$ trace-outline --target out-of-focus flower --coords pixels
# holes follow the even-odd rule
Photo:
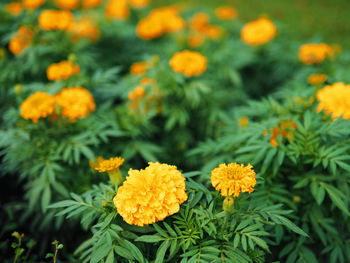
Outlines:
[[[146,91],[144,87],[142,86],[137,86],[135,89],[130,92],[129,91],[128,98],[131,100],[141,99],[144,95]]]
[[[203,34],[194,33],[190,35],[188,39],[188,45],[193,48],[195,48],[201,46],[205,40],[205,36],[201,35]]]
[[[244,127],[248,127],[249,125],[249,118],[245,116],[243,117],[242,117],[238,120],[239,126]]]
[[[68,11],[62,10],[45,10],[40,13],[38,20],[40,28],[44,30],[67,30],[71,25],[74,22],[74,18],[72,13]]]
[[[118,188],[117,194],[113,200],[118,212],[123,218],[125,222],[135,225],[142,226],[154,223],[163,220],[167,217],[178,212],[182,203],[187,200],[186,188],[185,183],[185,178],[180,171],[177,170],[176,166],[150,162],[147,168],[140,170],[136,170],[130,169],[128,173],[129,175],[124,182],[122,186]]]
[[[276,33],[277,30],[275,25],[267,18],[262,18],[255,20],[246,24],[242,29],[241,34],[241,38],[243,42],[247,44],[252,46],[264,44],[270,41],[275,37]]]
[[[10,40],[9,45],[9,49],[14,55],[18,55],[25,49],[31,45],[31,39],[33,35],[33,31],[27,27],[25,26],[21,26],[12,39]]]
[[[158,20],[151,17],[147,17],[143,19],[138,23],[136,30],[137,35],[141,38],[147,40],[156,38],[162,35],[163,33],[163,28],[161,24],[160,24]]]
[[[79,66],[68,61],[63,61],[58,63],[52,64],[50,65],[47,70],[47,76],[49,80],[57,80],[66,79],[72,76],[73,75],[77,74],[80,72],[80,68]]]
[[[328,85],[318,91],[316,96],[319,103],[317,110],[319,112],[323,110],[334,119],[341,117],[344,119],[350,119],[350,86],[340,82],[332,85]]]
[[[96,24],[88,17],[83,17],[78,20],[72,23],[68,30],[68,32],[72,35],[72,39],[75,41],[80,39],[83,38],[89,39],[91,41],[95,41],[99,38],[100,34],[100,31]]]
[[[181,73],[187,76],[188,77],[199,75],[205,72],[207,68],[207,59],[203,55],[198,52],[191,51],[187,50],[183,50],[185,51],[178,52],[173,55],[169,63],[174,72]]]
[[[86,8],[92,8],[97,6],[103,1],[101,0],[83,0],[82,2],[82,6]]]
[[[130,13],[128,5],[127,0],[109,0],[105,8],[105,13],[108,18],[112,19],[125,20],[129,17],[129,13]]]
[[[147,72],[148,68],[150,68],[152,64],[152,63],[148,61],[143,61],[145,62],[137,62],[132,64],[130,68],[130,71],[132,75],[143,75]]]
[[[246,192],[250,193],[254,191],[253,187],[256,185],[256,174],[252,168],[253,168],[249,163],[246,167],[242,164],[232,163],[227,164],[221,164],[211,172],[211,182],[213,186],[216,190],[219,190],[222,196],[229,196],[238,197],[241,193]]]
[[[220,26],[213,25],[209,25],[202,31],[204,34],[204,35],[211,39],[217,39],[222,34],[223,30]]]
[[[332,58],[334,54],[333,49],[328,45],[324,43],[318,43],[320,44],[314,43],[310,43],[312,44],[306,44],[302,45],[299,49],[299,60],[305,64],[310,65],[315,64],[319,64],[328,58]]]
[[[197,13],[190,19],[189,24],[189,25],[192,30],[200,32],[206,28],[209,24],[209,17],[206,13],[200,12],[201,13]]]
[[[134,8],[143,8],[148,6],[150,1],[148,0],[128,0],[128,1],[131,7],[132,6]]]
[[[55,95],[56,103],[61,109],[61,115],[68,118],[72,121],[75,121],[76,119],[83,118],[87,117],[90,113],[94,111],[96,106],[95,105],[94,99],[91,93],[87,90],[81,87],[73,87],[69,88],[62,89],[58,94]]]
[[[223,6],[215,9],[215,14],[217,17],[218,18],[222,20],[228,20],[236,18],[238,14],[236,9],[232,8],[234,7],[227,6]]]
[[[21,116],[25,119],[30,119],[34,122],[37,123],[40,118],[44,118],[50,115],[54,112],[55,108],[55,100],[53,96],[47,93],[41,92],[36,92],[25,100],[21,105],[21,109],[20,110]]]
[[[80,2],[80,0],[55,0],[56,5],[61,8],[64,9],[72,10],[77,8],[79,6]]]
[[[325,74],[310,74],[307,79],[309,84],[312,85],[319,85],[324,83],[327,79],[327,75]]]
[[[94,169],[101,173],[103,172],[107,172],[109,176],[112,183],[120,185],[122,182],[122,175],[119,168],[123,164],[125,160],[123,158],[119,157],[114,157],[107,159],[101,158],[103,157],[98,157],[97,159],[96,157],[96,162],[90,162],[90,166]]]
[[[274,128],[270,130],[271,134],[270,140],[269,141],[272,146],[276,148],[277,146],[278,148],[278,142],[277,140],[279,137],[283,139],[284,138],[288,139],[290,141],[294,139],[294,132],[297,128],[297,126],[293,120],[292,119],[288,119],[280,122],[280,124],[275,126]],[[269,133],[265,134],[268,135],[268,134]]]
[[[10,3],[5,6],[5,10],[9,13],[13,15],[18,15],[23,12],[23,7],[22,3],[18,2],[12,2],[14,3]]]
[[[23,0],[23,6],[28,9],[35,9],[41,6],[45,3],[45,0]]]

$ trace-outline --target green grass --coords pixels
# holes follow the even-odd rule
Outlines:
[[[350,45],[350,0],[189,0],[199,6],[207,5],[209,6],[232,5],[239,11],[240,17],[243,21],[249,21],[261,15],[268,15],[271,19],[275,19],[282,22],[295,37],[303,41],[308,41],[314,37],[318,36],[328,43],[338,43],[345,49],[349,49]],[[174,0],[170,1],[158,0],[153,0],[164,5],[164,2],[173,3],[180,2]]]

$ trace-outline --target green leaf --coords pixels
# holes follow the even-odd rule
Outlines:
[[[305,233],[302,229],[297,226],[292,222],[288,219],[280,215],[273,214],[275,215],[271,215],[271,218],[275,223],[284,225],[285,226],[294,232],[306,237],[309,237],[307,233]]]
[[[328,194],[331,199],[335,205],[347,215],[350,215],[349,211],[346,204],[342,199],[342,198],[345,199],[345,195],[333,186],[328,184],[322,183],[323,188],[324,187]]]
[[[164,240],[164,238],[158,235],[145,235],[141,236],[135,239],[135,241],[142,242],[150,243],[154,243]]]
[[[154,263],[160,263],[164,262],[164,260],[165,254],[170,244],[168,240],[167,240],[163,242],[160,246],[157,251],[156,258]]]

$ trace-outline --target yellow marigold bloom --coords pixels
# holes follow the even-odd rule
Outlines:
[[[144,87],[140,86],[139,86],[137,87],[132,91],[130,93],[129,91],[128,98],[131,100],[139,99],[143,97],[146,91]]]
[[[333,49],[328,45],[324,43],[316,44],[317,43],[313,43],[309,44],[306,44],[302,45],[299,49],[299,60],[305,64],[309,65],[314,64],[318,64],[322,62],[327,58],[332,58],[333,56]]]
[[[243,117],[242,117],[238,120],[239,126],[244,127],[248,127],[249,125],[249,118],[245,116]]]
[[[128,1],[131,7],[132,6],[134,8],[143,8],[147,6],[148,6],[150,1],[148,0],[128,0]]]
[[[324,83],[327,79],[327,75],[325,74],[310,74],[308,77],[308,83],[311,85],[319,85]]]
[[[95,105],[94,99],[91,93],[87,90],[81,87],[73,87],[69,88],[66,88],[60,91],[59,93],[55,95],[56,103],[61,109],[62,116],[69,118],[72,122],[79,118],[83,118],[87,117],[90,113],[94,111],[96,106]]]
[[[147,17],[143,19],[137,24],[136,32],[139,37],[146,40],[157,38],[163,34],[163,27],[159,22],[157,19],[151,17]]]
[[[37,123],[39,118],[44,118],[50,115],[54,112],[55,108],[55,100],[53,96],[49,94],[42,92],[36,92],[25,100],[21,105],[20,113],[23,118],[26,119],[30,119],[34,122]]]
[[[127,2],[127,0],[109,0],[109,1],[106,6],[105,11],[106,16],[111,19],[113,19],[126,20],[129,16],[129,8]]]
[[[276,27],[269,19],[265,18],[261,18],[246,24],[243,28],[241,32],[241,38],[243,42],[249,45],[254,45],[252,46],[264,44],[272,40],[275,36],[277,31]]]
[[[75,9],[79,6],[80,0],[55,0],[55,4],[59,7],[63,9],[68,9],[70,10]]]
[[[217,17],[218,18],[222,20],[227,20],[236,18],[238,14],[237,13],[236,9],[232,8],[234,7],[227,6],[223,6],[215,9],[215,14]]]
[[[252,167],[249,163],[246,167],[243,164],[232,163],[228,164],[221,164],[211,172],[211,182],[213,186],[216,190],[219,190],[222,196],[228,196],[239,197],[240,193],[246,192],[250,193],[254,191],[253,187],[256,185],[256,174],[252,168]]]
[[[40,13],[38,20],[40,28],[44,30],[67,30],[74,21],[74,18],[72,13],[68,11],[62,10],[45,10]]]
[[[167,217],[178,212],[182,203],[187,200],[186,188],[185,183],[185,178],[180,171],[177,170],[176,166],[166,164],[154,163],[150,162],[147,168],[140,170],[136,170],[130,169],[128,173],[129,175],[124,182],[122,186],[118,188],[117,194],[113,200],[118,212],[123,218],[125,222],[135,225],[142,226],[154,223],[163,220]]]
[[[23,0],[23,6],[26,8],[31,9],[35,9],[41,6],[45,3],[45,0]]]
[[[209,16],[205,13],[199,12],[201,13],[197,13],[190,19],[189,23],[189,27],[190,26],[192,30],[198,31],[200,32],[208,26],[209,22]]]
[[[92,162],[91,164],[92,168],[101,173],[104,172],[109,172],[114,171],[120,168],[120,167],[124,162],[125,161],[123,158],[119,157],[114,157],[107,159],[101,158],[103,157],[98,157],[96,160],[96,162]]]
[[[187,50],[184,51],[175,53],[171,59],[169,63],[174,72],[181,73],[182,73],[188,77],[199,75],[205,72],[207,68],[207,61],[206,57],[205,57],[198,52],[191,51]]]
[[[23,26],[19,28],[19,29],[13,38],[10,40],[9,45],[9,49],[14,55],[18,55],[25,49],[31,45],[31,39],[33,35],[33,31],[27,27]]]
[[[350,119],[350,86],[340,82],[332,85],[328,85],[318,91],[316,96],[319,103],[317,110],[319,112],[323,110],[329,115],[332,115],[333,119],[340,117],[344,119]]]
[[[13,15],[18,15],[23,11],[23,7],[22,3],[16,2],[12,2],[14,3],[10,3],[5,6],[5,10],[9,13]]]
[[[75,41],[80,39],[85,38],[89,39],[91,41],[95,41],[99,38],[100,34],[100,30],[99,29],[93,21],[88,17],[82,17],[82,18],[72,23],[68,30],[68,31],[72,36],[72,40]]]
[[[205,38],[202,34],[194,33],[196,34],[191,34],[188,39],[188,44],[189,46],[194,48],[198,47],[202,45],[205,39]]]
[[[140,84],[145,85],[152,85],[156,83],[157,82],[153,79],[145,77],[146,78],[142,78],[140,81]]]
[[[47,76],[49,80],[54,80],[58,81],[59,80],[66,79],[80,72],[80,67],[68,61],[63,61],[58,63],[52,64],[50,65],[47,70]]]
[[[147,61],[143,61],[145,62],[137,62],[132,64],[130,68],[130,70],[131,74],[136,75],[144,75],[149,67],[151,66],[151,63]]]
[[[223,30],[220,26],[212,25],[208,25],[203,31],[204,35],[205,35],[209,38],[213,39],[217,39],[222,34]]]
[[[86,8],[92,8],[97,6],[103,1],[101,0],[83,0],[82,2],[82,6]]]

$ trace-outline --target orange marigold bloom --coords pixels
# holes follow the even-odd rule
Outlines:
[[[56,104],[61,108],[62,112],[62,116],[67,117],[72,121],[74,121],[79,118],[84,118],[94,111],[96,106],[95,105],[94,99],[91,93],[87,90],[81,87],[73,87],[69,88],[62,89],[58,94],[55,95],[56,100]]]
[[[277,31],[276,27],[269,19],[265,18],[261,18],[246,24],[243,28],[241,32],[241,38],[243,42],[249,45],[254,45],[252,46],[264,44],[272,40],[275,36]]]
[[[228,6],[223,6],[215,9],[215,13],[217,17],[218,18],[222,20],[227,20],[236,18],[238,14],[236,10],[232,7]]]
[[[31,9],[35,9],[41,6],[45,3],[45,0],[23,0],[23,6],[26,8]]]
[[[205,13],[199,12],[201,13],[197,13],[190,19],[189,24],[191,28],[192,29],[196,31],[201,31],[207,27],[209,23],[209,16]]]
[[[312,74],[308,76],[308,83],[311,85],[319,85],[324,83],[327,79],[327,75],[325,74]]]
[[[83,0],[82,2],[82,6],[86,8],[92,8],[97,6],[103,1],[101,0]]]
[[[16,2],[12,2],[14,3],[10,3],[5,6],[5,10],[11,14],[14,15],[18,15],[23,11],[23,7],[22,3]]]
[[[72,23],[68,30],[71,34],[74,41],[84,38],[86,38],[90,40],[90,41],[94,41],[98,39],[100,35],[100,31],[99,29],[93,21],[88,17],[82,17],[82,18]]]
[[[47,70],[47,76],[49,80],[57,80],[66,79],[72,76],[73,75],[78,74],[80,71],[80,67],[68,61],[63,61],[58,63],[52,64],[50,65]]]
[[[68,11],[62,10],[45,10],[40,13],[38,20],[39,22],[39,26],[44,30],[65,30],[69,28],[74,21],[74,18],[72,13]]]
[[[19,54],[25,49],[31,45],[31,39],[33,35],[33,31],[27,27],[23,26],[21,27],[20,27],[15,36],[10,40],[9,45],[9,49],[14,55],[18,55]]]
[[[104,172],[109,172],[114,171],[120,168],[120,167],[124,162],[125,161],[123,158],[119,157],[114,157],[107,159],[105,159],[101,157],[100,157],[96,159],[96,162],[91,162],[91,164],[90,164],[92,168],[101,173]]]
[[[36,92],[25,100],[21,105],[20,113],[23,118],[26,119],[30,119],[34,122],[37,123],[39,118],[44,118],[50,115],[54,112],[55,108],[55,100],[53,96],[49,94],[42,92]]]
[[[302,45],[299,49],[299,60],[305,64],[310,65],[315,64],[319,64],[325,60],[327,58],[332,58],[334,53],[333,54],[333,49],[328,45],[324,43],[316,44],[317,43],[312,43],[310,44],[306,44]]]
[[[161,24],[160,24],[158,20],[151,17],[149,17],[142,19],[137,25],[136,32],[139,37],[146,40],[157,38],[163,34],[163,28]]]
[[[147,168],[140,170],[136,170],[130,169],[128,173],[129,175],[124,182],[122,186],[118,188],[117,194],[113,200],[119,214],[123,217],[124,221],[130,224],[141,226],[152,224],[178,212],[182,203],[187,200],[186,188],[185,183],[185,178],[181,172],[177,170],[176,166],[165,164],[150,162]]]
[[[111,19],[115,19],[124,20],[128,18],[129,16],[129,8],[127,2],[127,0],[109,0],[109,1],[106,6],[105,11],[106,16]]]
[[[203,32],[207,37],[212,39],[216,39],[222,34],[223,30],[221,27],[214,25],[208,25],[203,31]]]
[[[221,164],[211,172],[211,182],[213,187],[217,190],[219,190],[222,196],[228,196],[239,197],[240,193],[246,192],[250,193],[254,191],[253,187],[256,185],[256,174],[252,168],[253,168],[249,163],[246,167],[242,164],[232,163],[227,164]]]
[[[128,0],[128,1],[130,5],[131,6],[135,8],[143,8],[147,6],[148,6],[150,1],[148,0]]]
[[[132,64],[130,68],[130,70],[131,74],[136,75],[144,75],[148,69],[151,65],[151,63],[147,61],[143,61],[145,62],[137,62]]]
[[[335,119],[341,117],[344,119],[350,119],[350,86],[340,82],[332,85],[328,85],[318,91],[316,96],[319,103],[317,110],[319,112],[323,110],[329,115],[330,115]]]
[[[59,7],[63,9],[68,9],[70,10],[75,9],[79,6],[80,0],[55,0],[55,4]]]
[[[189,46],[194,48],[197,47],[201,46],[203,43],[205,39],[205,37],[201,34],[195,33],[197,34],[193,34],[189,36],[188,43]]]
[[[205,57],[198,52],[191,51],[187,50],[184,51],[175,53],[171,59],[169,63],[171,67],[174,71],[178,73],[182,73],[188,77],[199,75],[205,72],[207,68],[207,61],[206,57]]]
[[[152,85],[156,83],[157,82],[153,79],[145,77],[146,78],[142,78],[140,81],[140,84],[145,85]]]
[[[141,99],[144,95],[146,91],[144,87],[140,86],[137,87],[133,90],[130,92],[129,91],[128,97],[130,100]]]

